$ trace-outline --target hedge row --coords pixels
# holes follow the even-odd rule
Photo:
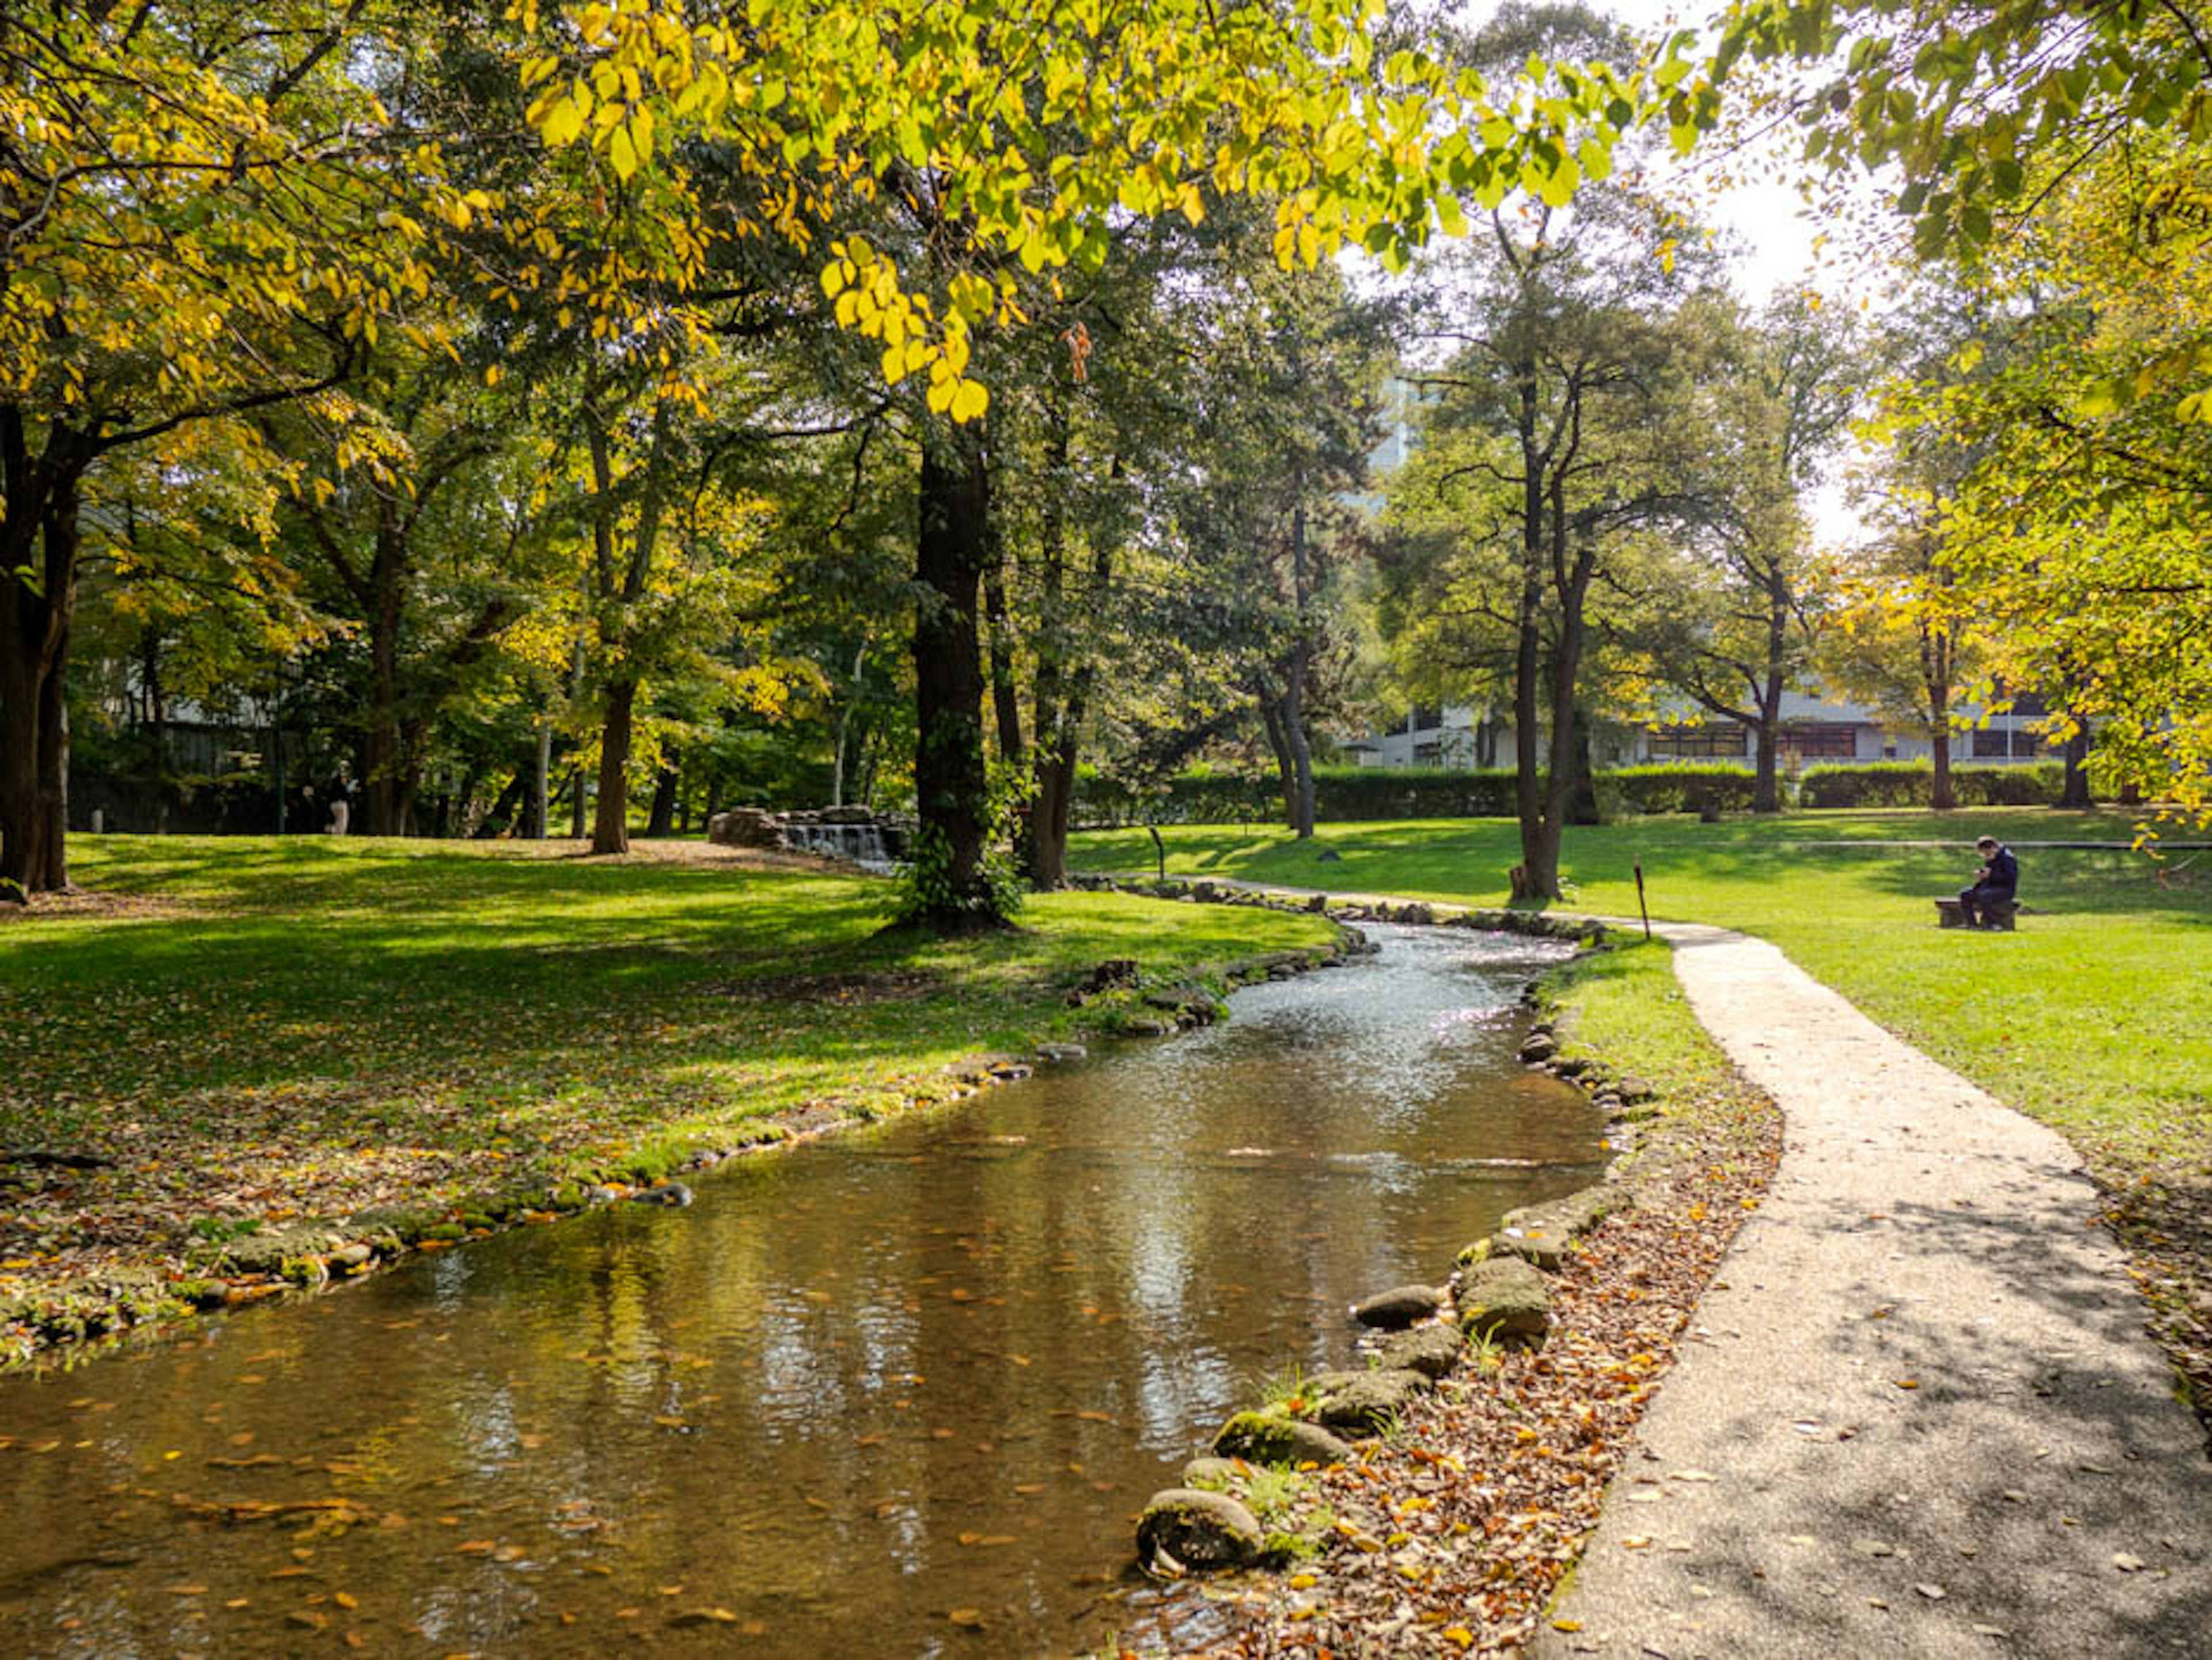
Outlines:
[[[1933,804],[1933,763],[1923,761],[1809,766],[1798,781],[1799,805],[1808,808],[1928,807]],[[2057,805],[2063,788],[2063,766],[2057,761],[2045,761],[1997,766],[1953,766],[1950,776],[1956,804],[1966,807]]]
[[[1510,770],[1323,767],[1316,769],[1316,817],[1324,822],[1514,816],[1516,775]],[[1145,799],[1110,780],[1087,773],[1079,781],[1073,815],[1083,824],[1272,823],[1282,815],[1280,788],[1273,775],[1246,775],[1188,773],[1171,780],[1164,798]],[[1599,772],[1596,781],[1601,806],[1607,817],[1692,812],[1745,812],[1751,809],[1756,778],[1750,770],[1720,762],[1650,763]],[[1783,779],[1785,804],[1815,808],[1929,806],[1932,800],[1932,767],[1922,762],[1812,766],[1798,780]],[[1960,766],[1952,769],[1954,793],[1961,806],[2053,805],[2062,791],[2062,768],[2053,762],[2002,766]]]

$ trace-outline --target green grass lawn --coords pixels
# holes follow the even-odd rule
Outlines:
[[[1634,916],[1634,864],[1642,862],[1652,915],[1721,924],[1765,937],[1875,1018],[2012,1103],[2060,1127],[2110,1174],[2203,1158],[2211,1143],[2207,1080],[2212,1079],[2212,854],[2172,854],[2163,867],[2136,853],[2021,848],[2023,902],[2033,910],[2013,935],[1937,930],[1930,898],[1965,886],[1978,863],[1970,842],[1984,830],[2012,842],[2130,838],[2130,816],[2002,809],[1968,814],[1822,812],[1704,824],[1686,818],[1648,818],[1568,832],[1564,867],[1571,909]],[[1195,826],[1165,829],[1170,873],[1204,874],[1468,903],[1504,904],[1518,849],[1516,828],[1506,819],[1331,824],[1305,846],[1275,829]],[[1083,869],[1150,869],[1152,844],[1140,830],[1079,836],[1072,853]]]
[[[1064,987],[1102,958],[1135,958],[1154,980],[1265,950],[1324,944],[1333,933],[1322,919],[1077,893],[1042,897],[1024,912],[1022,932],[950,943],[876,937],[892,902],[890,884],[806,870],[763,870],[702,852],[614,861],[553,856],[526,846],[295,838],[106,838],[74,843],[75,874],[89,897],[0,917],[0,1146],[95,1152],[119,1161],[113,1172],[55,1175],[39,1192],[0,1187],[0,1277],[64,1280],[72,1266],[173,1244],[196,1218],[325,1213],[489,1189],[689,1143],[729,1146],[742,1122],[817,1099],[866,1107],[944,1085],[946,1064],[1074,1031],[1087,1015],[1065,1005]]]

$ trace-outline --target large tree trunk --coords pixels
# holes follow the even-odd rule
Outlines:
[[[79,492],[82,463],[69,460],[81,446],[58,433],[50,436],[48,455],[33,459],[24,452],[20,416],[10,408],[0,419],[0,451],[4,451],[7,496],[0,521],[0,902],[66,889],[67,653],[76,596]],[[15,573],[27,568],[40,574],[37,588]]]
[[[913,642],[917,723],[915,774],[919,830],[915,853],[921,882],[916,921],[939,933],[971,933],[1004,924],[983,867],[989,824],[981,714],[983,689],[977,609],[981,581],[988,555],[990,497],[986,461],[977,436],[963,431],[933,441],[924,453],[920,477],[916,570],[919,601]]]
[[[597,800],[590,851],[594,854],[625,854],[629,851],[627,768],[632,743],[634,708],[637,683],[626,678],[610,681],[605,694]]]

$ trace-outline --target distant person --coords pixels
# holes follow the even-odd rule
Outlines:
[[[1976,848],[1984,861],[1973,885],[1960,892],[1959,897],[1964,919],[1968,927],[1994,927],[1999,910],[2014,905],[2018,883],[2018,867],[2015,855],[1993,836],[1984,836],[1978,839]]]
[[[351,785],[342,774],[331,785],[329,796],[330,818],[326,829],[326,834],[343,836],[349,833],[351,800]]]

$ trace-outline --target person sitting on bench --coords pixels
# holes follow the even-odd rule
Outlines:
[[[1992,836],[1984,836],[1975,844],[1984,862],[1973,885],[1960,893],[1959,898],[1965,922],[1969,927],[1993,927],[2014,906],[2019,869],[2014,854]]]

